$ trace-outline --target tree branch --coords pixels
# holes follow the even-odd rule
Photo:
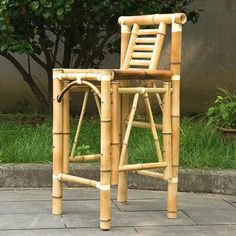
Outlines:
[[[10,61],[16,68],[19,71],[22,76],[24,81],[27,83],[38,100],[40,104],[44,110],[48,110],[48,102],[41,91],[38,87],[37,85],[30,74],[28,73],[27,72],[24,67],[20,64],[14,56],[9,53],[6,53],[0,52],[0,56],[1,55]]]
[[[46,70],[48,69],[48,67],[46,63],[45,63],[38,57],[34,54],[30,54],[30,55],[35,62],[36,62],[42,67]]]

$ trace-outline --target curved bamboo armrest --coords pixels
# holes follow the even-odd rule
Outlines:
[[[173,74],[174,73],[170,70],[158,70],[140,69],[129,69],[127,70],[113,70],[114,72],[114,79],[117,80],[170,80]]]

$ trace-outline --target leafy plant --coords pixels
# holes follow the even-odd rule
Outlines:
[[[0,54],[11,62],[21,74],[23,79],[29,86],[44,110],[48,109],[51,102],[52,82],[52,68],[57,67],[88,68],[99,66],[107,53],[119,52],[119,38],[116,36],[119,29],[117,22],[119,16],[124,15],[130,15],[156,13],[162,13],[183,12],[187,14],[189,20],[196,23],[199,15],[199,11],[190,10],[186,7],[194,0],[157,0],[153,1],[139,0],[37,0],[0,0]],[[47,97],[40,87],[40,82],[33,77],[31,70],[32,61],[38,64],[47,73],[48,84]],[[28,65],[24,66],[24,60],[16,58],[16,54],[25,54],[28,58]]]
[[[209,123],[219,127],[222,128],[228,128],[235,129],[236,127],[236,90],[232,93],[226,89],[224,88],[217,88],[220,92],[213,104],[208,110],[207,115],[209,119]]]

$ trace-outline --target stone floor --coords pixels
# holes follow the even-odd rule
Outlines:
[[[64,197],[63,206],[64,214],[61,216],[52,216],[51,211],[50,190],[46,189],[0,189],[0,236],[19,235],[27,236],[50,235],[62,236],[81,235],[85,236],[90,235],[143,235],[147,236],[152,235],[186,235],[212,235],[216,236],[221,235],[236,235],[236,196],[206,194],[186,193],[179,193],[178,198],[178,202],[179,210],[177,219],[167,219],[165,209],[166,204],[165,200],[166,192],[161,192],[138,190],[129,190],[128,194],[129,198],[129,203],[125,206],[120,206],[116,201],[116,192],[112,191],[112,201],[111,205],[112,217],[112,230],[104,232],[99,230],[99,194],[97,190],[84,188],[82,189],[68,189],[64,191]]]

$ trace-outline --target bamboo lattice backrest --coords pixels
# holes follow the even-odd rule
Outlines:
[[[157,69],[163,44],[166,31],[166,24],[161,21],[158,28],[148,29],[142,29],[139,25],[135,23],[132,28],[131,35],[124,60],[124,62],[121,69],[148,69],[152,70]]]

